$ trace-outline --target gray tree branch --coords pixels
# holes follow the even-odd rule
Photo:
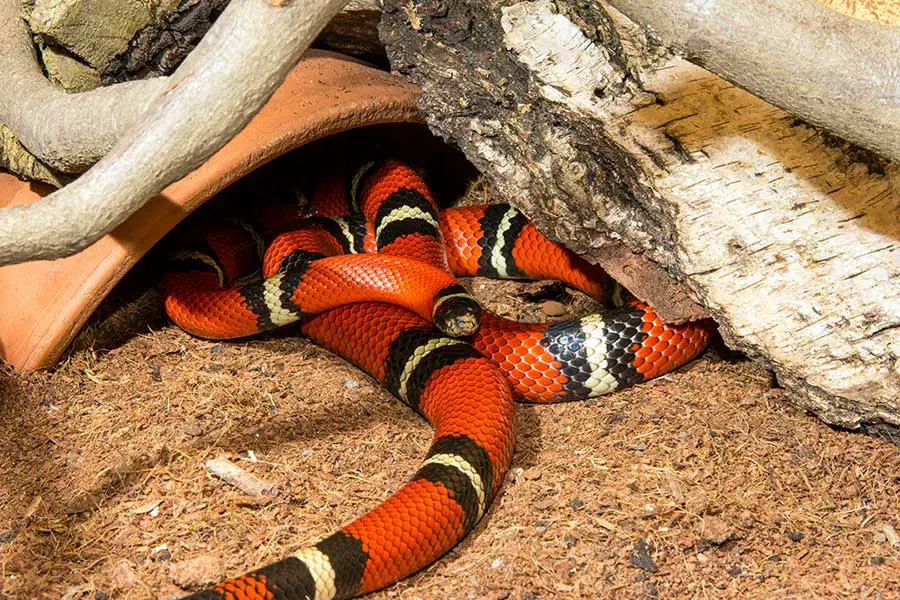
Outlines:
[[[33,204],[0,210],[0,265],[30,260],[62,258],[83,249],[116,227],[150,198],[203,162],[237,133],[263,105],[325,24],[343,7],[347,0],[233,0],[195,50],[168,80],[160,96],[152,103],[140,122],[112,147],[109,153],[76,181]]]
[[[167,84],[167,77],[126,83],[75,94],[68,94],[54,87],[42,72],[28,29],[20,14],[22,9],[21,0],[0,0],[0,72],[4,78],[0,90],[0,121],[14,133],[21,144],[48,166],[63,172],[80,172],[99,160],[163,91]]]

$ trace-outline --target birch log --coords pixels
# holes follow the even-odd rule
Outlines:
[[[900,422],[900,171],[896,165],[816,129],[705,70],[674,56],[631,22],[602,3],[573,0],[420,2],[388,1],[381,31],[393,68],[424,88],[420,104],[433,130],[458,145],[503,195],[530,215],[543,232],[610,268],[631,289],[677,320],[702,314],[699,304],[715,318],[727,343],[769,366],[798,403],[833,425],[897,433]],[[654,264],[678,284],[646,283]]]

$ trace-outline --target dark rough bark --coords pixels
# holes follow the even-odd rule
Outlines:
[[[113,58],[102,74],[102,85],[109,85],[118,82],[170,74],[174,71],[181,62],[199,41],[228,4],[228,0],[202,0],[167,15],[161,21],[152,24],[139,31],[132,40],[127,51]]]
[[[651,302],[666,318],[678,320],[703,314],[689,299],[694,297],[717,320],[726,342],[771,368],[798,403],[834,425],[891,432],[900,422],[900,169],[825,134],[715,76],[668,53],[632,23],[600,2],[584,0],[473,0],[388,1],[380,32],[394,70],[423,87],[420,104],[432,130],[461,148],[502,194],[529,214],[544,232],[605,266],[635,294]]]
[[[127,52],[115,57],[101,75],[103,85],[130,80],[170,74],[193,48],[228,4],[228,0],[201,0],[167,15],[159,22],[145,27],[133,39]],[[351,0],[347,7],[331,21],[315,42],[314,47],[341,52],[377,64],[386,65],[387,61],[383,47],[378,38],[377,27],[381,14],[380,5],[374,0]]]

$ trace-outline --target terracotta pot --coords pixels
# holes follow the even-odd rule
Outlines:
[[[28,371],[53,365],[111,288],[149,249],[188,214],[224,188],[265,163],[293,149],[335,133],[377,124],[423,122],[415,103],[417,89],[388,74],[337,54],[311,50],[296,66],[273,97],[244,130],[199,168],[170,186],[109,235],[75,256],[53,261],[38,261],[0,268],[0,355],[17,370]],[[52,191],[44,185],[24,182],[6,173],[0,173],[0,206],[27,204]]]

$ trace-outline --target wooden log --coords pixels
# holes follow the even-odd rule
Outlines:
[[[897,432],[900,419],[900,171],[897,166],[812,127],[708,72],[669,53],[634,24],[600,2],[538,0],[513,3],[496,0],[427,1],[388,0],[381,31],[394,70],[423,87],[420,104],[432,130],[459,146],[503,195],[530,215],[542,231],[611,270],[624,284],[675,321],[703,313],[685,299],[694,298],[717,320],[726,343],[770,367],[798,403],[835,426]],[[645,283],[648,274],[660,269],[678,284]],[[683,290],[672,303],[673,288]]]

